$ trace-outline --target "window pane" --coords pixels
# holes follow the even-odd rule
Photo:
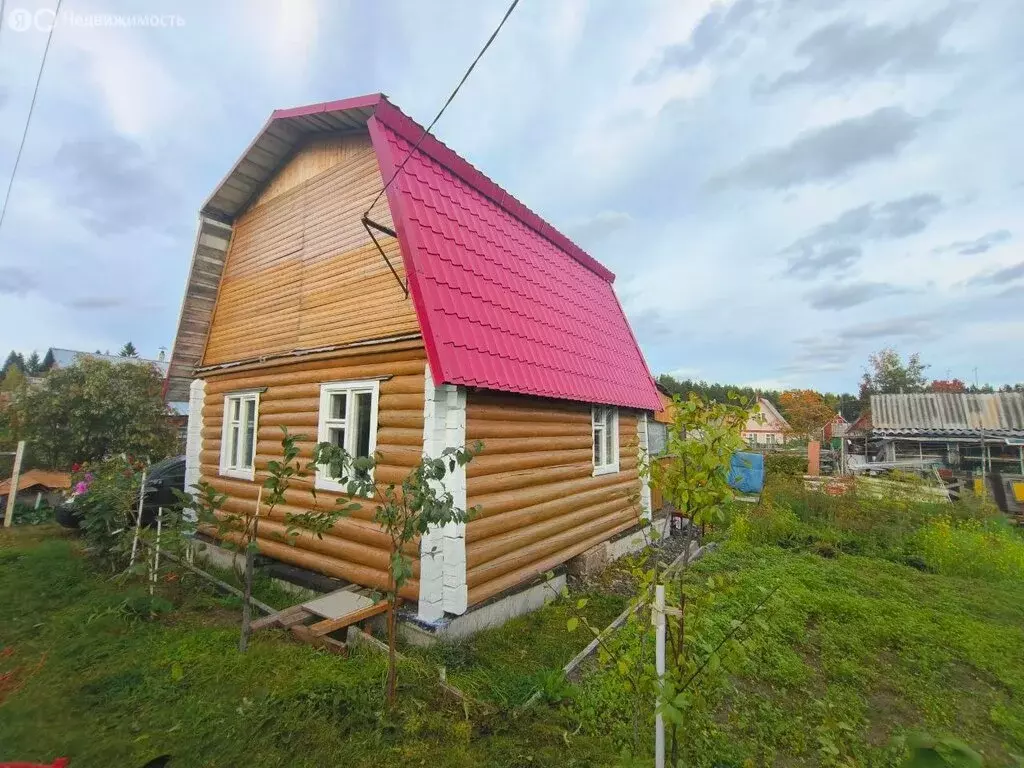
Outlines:
[[[355,406],[356,412],[354,416],[356,423],[356,434],[355,457],[366,457],[370,455],[370,437],[372,393],[368,392],[360,392],[355,394]]]
[[[245,436],[241,460],[242,467],[250,468],[253,466],[255,429],[256,423],[255,415],[256,403],[254,399],[250,399],[245,402]]]
[[[233,425],[229,432],[229,458],[228,467],[237,467],[238,463],[238,446],[239,428],[237,425]]]
[[[330,394],[330,413],[329,418],[334,419],[346,419],[346,409],[347,397],[346,393]]]
[[[328,436],[327,441],[333,445],[343,448],[345,447],[345,428],[341,427],[332,427],[328,429]]]
[[[610,419],[610,423],[605,431],[605,464],[613,464],[615,461],[615,428],[614,419]]]
[[[236,422],[239,418],[240,401],[236,398],[233,398],[229,401],[230,405],[231,415],[230,419]]]
[[[603,439],[603,428],[599,427],[595,427],[594,432],[594,462],[595,466],[601,466],[603,463],[602,459]]]

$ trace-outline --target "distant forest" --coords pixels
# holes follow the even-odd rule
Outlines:
[[[782,392],[778,390],[764,389],[759,390],[751,387],[714,383],[689,379],[677,379],[667,374],[661,374],[657,380],[670,394],[687,395],[690,391],[695,392],[712,401],[725,402],[729,392],[734,392],[746,398],[763,397],[780,409],[780,396]],[[823,399],[846,419],[852,422],[859,416],[862,408],[861,400],[855,395],[848,393],[837,394],[831,393],[822,393]]]
[[[690,379],[677,379],[666,373],[657,377],[658,382],[671,394],[685,395],[690,392],[695,392],[712,401],[725,402],[730,391],[735,392],[746,398],[764,397],[779,409],[781,391],[769,389],[755,389],[751,387],[714,383]],[[1024,384],[1004,385],[997,387],[988,384],[968,385],[956,379],[949,381],[933,381],[917,391],[942,392],[991,393],[998,392],[1024,392]],[[821,393],[825,401],[848,421],[852,422],[857,419],[868,403],[869,393],[865,392],[863,398],[851,393],[840,393]]]

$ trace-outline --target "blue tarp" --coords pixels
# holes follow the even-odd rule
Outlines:
[[[728,481],[731,487],[743,493],[760,493],[763,487],[765,474],[764,469],[764,458],[762,454],[750,452],[738,452],[732,456]]]

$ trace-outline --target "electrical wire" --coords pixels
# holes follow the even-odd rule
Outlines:
[[[416,151],[454,99],[484,54],[494,41],[504,25],[518,4],[520,0],[513,0],[502,18],[453,91],[429,125],[424,129],[423,133],[407,154],[365,212],[364,218],[368,216],[376,204],[401,172],[408,161]]]
[[[0,228],[2,228],[11,194],[12,189],[26,141],[38,94],[54,31],[57,25],[56,21],[58,17],[63,0],[57,0],[53,21],[49,31],[33,92],[25,125],[4,199],[3,204],[0,208]]]

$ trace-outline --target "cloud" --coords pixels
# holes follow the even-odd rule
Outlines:
[[[848,269],[862,257],[862,244],[868,242],[900,239],[922,232],[944,208],[941,198],[935,193],[920,193],[880,205],[868,204],[849,209],[833,220],[820,225],[804,236],[782,249],[779,254],[790,256],[787,274],[798,279],[813,279],[828,271],[839,273]]]
[[[742,30],[758,6],[755,0],[738,0],[730,5],[718,3],[700,20],[687,41],[665,47],[635,76],[634,83],[646,84],[657,80],[669,72],[693,68],[735,39],[737,31]]]
[[[855,325],[839,331],[836,337],[841,341],[860,341],[897,338],[926,338],[935,335],[937,327],[938,315],[930,313],[907,315]]]
[[[752,155],[735,168],[708,181],[709,188],[747,187],[783,190],[797,185],[828,181],[845,175],[860,166],[881,159],[894,157],[916,137],[923,120],[908,113],[900,107],[889,106],[878,109],[866,115],[847,119],[831,125],[802,132],[789,145]]]
[[[811,251],[791,259],[786,274],[799,279],[809,280],[817,278],[822,274],[829,271],[837,273],[845,272],[855,264],[863,256],[861,248],[854,246],[840,246],[816,253]]]
[[[1011,232],[1005,229],[1001,229],[986,234],[973,240],[965,241],[957,241],[945,246],[934,248],[932,253],[955,252],[960,255],[975,255],[987,252],[994,247],[1009,241],[1012,237]]]
[[[111,309],[126,306],[130,303],[127,299],[118,297],[109,297],[98,296],[94,297],[84,297],[66,302],[65,306],[71,308],[85,311]]]
[[[567,229],[569,234],[573,239],[585,244],[598,242],[606,238],[613,233],[630,225],[633,220],[629,214],[621,211],[609,211],[601,212],[588,219],[582,220],[570,225]]]
[[[842,20],[820,28],[802,41],[795,50],[796,55],[808,61],[802,68],[786,72],[763,89],[769,93],[789,87],[808,84],[844,84],[854,80],[896,75],[939,68],[952,60],[955,56],[941,45],[944,37],[963,10],[963,6],[951,6],[925,20],[901,27],[890,24],[869,24],[855,20]]]
[[[16,267],[0,267],[0,294],[22,296],[34,290],[38,287],[38,281],[26,271]]]
[[[880,297],[903,293],[905,289],[885,283],[871,282],[860,282],[841,285],[827,285],[806,294],[811,306],[816,309],[840,310],[859,305]]]
[[[968,285],[975,285],[986,286],[993,285],[1002,285],[1006,283],[1015,281],[1024,277],[1024,262],[1001,269],[979,274],[969,280]]]
[[[176,215],[178,198],[160,173],[160,165],[145,154],[137,143],[127,138],[112,135],[101,138],[73,140],[63,143],[55,155],[55,164],[62,178],[59,193],[63,203],[85,213],[84,224],[96,233],[105,236],[142,227],[164,230],[168,225],[168,217]]]
[[[152,136],[156,131],[172,129],[178,124],[177,119],[191,108],[195,87],[189,87],[171,74],[172,69],[157,53],[157,47],[145,45],[144,38],[115,27],[91,26],[66,27],[63,42],[81,59],[75,62],[74,69],[88,77],[106,108],[115,129],[121,134],[142,138]],[[78,12],[85,13],[80,6]]]
[[[677,333],[677,329],[666,315],[657,309],[648,308],[630,314],[629,318],[631,326],[638,337],[648,339],[668,338],[673,336]]]

